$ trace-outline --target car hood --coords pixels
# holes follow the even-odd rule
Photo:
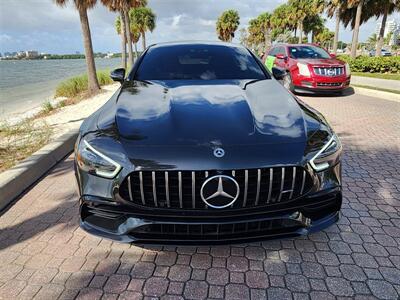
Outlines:
[[[145,83],[136,81],[126,82],[117,97],[105,105],[98,116],[97,128],[117,140],[133,163],[140,168],[160,169],[187,169],[237,168],[241,165],[246,168],[277,164],[298,164],[302,160],[310,132],[315,132],[320,128],[321,120],[318,115],[304,107],[275,80],[262,80],[245,85],[250,81],[218,81],[214,82],[190,81],[151,82]],[[213,148],[222,147],[227,153],[223,159],[211,159]]]
[[[297,59],[298,62],[306,63],[308,64],[315,65],[334,66],[340,65],[344,65],[346,64],[342,61],[337,59],[331,58],[327,58],[329,59]]]
[[[181,85],[177,82],[171,82],[133,83],[123,88],[116,105],[116,124],[121,137],[149,145],[200,145],[208,143],[215,143],[228,145],[288,143],[305,141],[305,132],[302,111],[295,99],[275,82],[270,79],[248,84],[244,90],[245,81],[228,82],[209,84],[194,82],[190,84]]]

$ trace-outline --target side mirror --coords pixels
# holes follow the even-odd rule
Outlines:
[[[277,80],[283,80],[283,79],[286,75],[287,73],[284,69],[276,67],[272,67],[272,73],[273,77]]]
[[[336,58],[336,54],[332,53],[330,53],[331,58]]]
[[[287,58],[288,57],[283,54],[277,54],[276,57],[277,59],[281,59],[286,60]]]
[[[112,71],[111,70],[110,76],[114,81],[119,82],[122,84],[124,82],[125,78],[125,69],[123,68],[119,68]]]

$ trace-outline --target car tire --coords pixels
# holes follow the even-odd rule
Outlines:
[[[294,92],[294,88],[291,76],[289,72],[287,72],[287,73],[283,79],[282,82],[283,86],[287,89],[292,92]]]

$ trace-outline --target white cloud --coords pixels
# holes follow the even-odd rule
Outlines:
[[[184,15],[182,14],[178,14],[180,15],[177,15],[173,17],[171,26],[174,28],[177,28],[179,25],[181,20]]]
[[[67,6],[62,8],[55,5],[52,0],[0,0],[0,52],[22,50],[28,48],[38,49],[40,52],[65,53],[83,50],[81,32],[78,13],[75,9],[71,0]],[[265,11],[270,11],[287,0],[189,0],[149,0],[149,5],[157,16],[156,28],[153,33],[146,34],[148,44],[166,41],[189,40],[216,40],[215,23],[217,18],[225,9],[236,9],[240,14],[240,28],[247,26],[250,19]],[[120,45],[120,40],[115,31],[114,25],[117,14],[109,11],[99,2],[88,14],[95,51],[119,51]],[[376,20],[374,18],[361,26],[360,35],[360,41],[366,40],[375,29]],[[341,28],[340,39],[347,41],[351,41],[351,30]],[[334,28],[334,20],[328,19],[326,24],[332,31]],[[388,18],[394,18],[400,21],[400,14],[398,13]],[[239,41],[236,37],[234,41]]]

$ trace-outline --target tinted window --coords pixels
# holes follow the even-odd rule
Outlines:
[[[313,58],[318,59],[323,58],[323,59],[327,58],[331,58],[329,54],[323,49],[315,46],[293,46],[289,47],[289,51],[291,59],[292,58],[298,59],[305,58]]]
[[[278,54],[282,54],[282,55],[286,56],[286,54],[285,47],[281,47],[283,46],[279,47],[278,52]]]
[[[170,46],[165,46],[150,48],[144,57],[136,73],[136,79],[143,80],[180,80],[184,79],[191,80],[237,79],[263,79],[267,78],[266,76],[254,58],[246,49],[238,47],[231,47],[216,45],[172,45]]]
[[[276,56],[276,54],[278,54],[279,47],[276,47],[272,49],[269,54],[271,56]]]

